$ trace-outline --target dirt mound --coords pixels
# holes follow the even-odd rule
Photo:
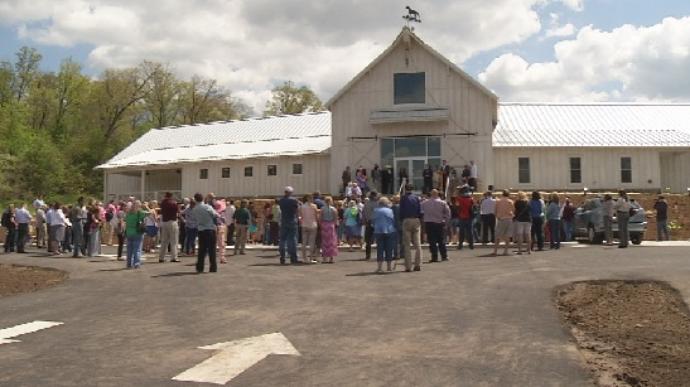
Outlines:
[[[653,281],[612,281],[578,282],[559,287],[555,290],[556,304],[564,320],[577,342],[585,360],[593,372],[600,386],[690,386],[690,315],[688,308],[679,292],[666,283]]]
[[[4,296],[34,291],[57,285],[67,279],[68,275],[66,272],[54,269],[31,266],[27,266],[0,264],[0,296]]]

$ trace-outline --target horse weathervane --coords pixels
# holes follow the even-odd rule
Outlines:
[[[413,9],[408,6],[404,7],[406,8],[408,13],[402,17],[405,19],[408,26],[408,28],[411,22],[421,23],[421,19],[420,14],[419,12]]]

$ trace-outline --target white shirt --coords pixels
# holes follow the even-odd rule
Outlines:
[[[225,225],[229,225],[234,223],[233,217],[236,210],[235,206],[231,204],[226,207],[224,216],[225,218]]]
[[[487,197],[482,200],[480,206],[480,214],[483,215],[495,214],[496,210],[496,199],[492,197]]]
[[[25,207],[21,207],[16,210],[15,215],[15,221],[20,224],[27,224],[31,222],[32,216],[31,215]]]
[[[478,168],[476,164],[472,164],[470,168],[470,177],[473,178],[478,178]]]
[[[65,224],[65,217],[61,209],[50,209],[46,215],[47,219],[49,219],[48,223],[52,226],[64,226]]]
[[[615,206],[614,204],[614,209],[619,212],[627,212],[631,209],[631,204],[626,200],[621,197],[616,200]]]

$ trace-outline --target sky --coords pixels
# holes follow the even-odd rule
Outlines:
[[[261,113],[273,87],[287,80],[311,87],[325,102],[389,45],[401,30],[405,4],[420,12],[423,23],[415,25],[415,31],[422,39],[496,93],[502,101],[577,102],[625,101],[630,102],[690,102],[690,0],[374,0],[164,0],[152,2],[137,0],[0,0],[0,61],[14,61],[16,50],[22,46],[36,47],[43,55],[42,70],[55,71],[68,56],[82,64],[84,71],[96,79],[105,68],[133,66],[146,59],[167,63],[182,79],[196,75],[213,78],[247,102],[257,114]]]

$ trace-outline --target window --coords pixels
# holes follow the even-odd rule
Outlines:
[[[425,104],[425,72],[420,72],[418,73],[398,73],[394,74],[394,104]]]
[[[530,162],[529,158],[525,157],[519,157],[518,160],[518,170],[519,178],[518,182],[521,184],[525,184],[530,183]]]
[[[207,169],[203,168],[205,169],[200,169],[200,173],[199,175],[200,179],[208,179],[208,169]]]
[[[247,177],[252,177],[253,175],[253,168],[252,166],[248,166],[244,168],[244,176]]]
[[[270,176],[277,176],[277,165],[267,165],[267,175]]]
[[[299,163],[296,163],[292,164],[292,174],[295,175],[302,175],[303,173],[303,164]]]
[[[572,157],[569,159],[570,173],[570,183],[582,183],[581,157]]]
[[[224,167],[226,168],[222,168],[221,174],[222,178],[230,178],[230,168],[228,167]]]
[[[624,183],[632,183],[632,165],[631,158],[629,157],[623,157],[619,160],[621,160],[621,182]]]

